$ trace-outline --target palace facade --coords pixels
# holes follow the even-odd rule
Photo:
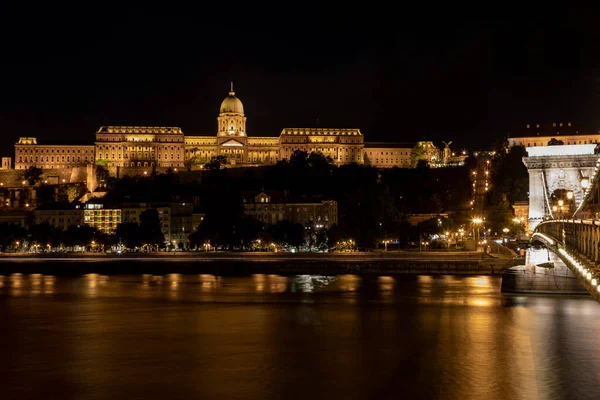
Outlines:
[[[248,136],[243,104],[232,89],[222,103],[217,120],[217,134],[213,136],[186,136],[180,127],[102,126],[96,132],[94,144],[85,145],[55,144],[38,144],[37,139],[32,137],[21,137],[15,146],[15,169],[24,169],[34,166],[44,169],[60,169],[95,164],[108,167],[131,168],[149,167],[168,168],[199,168],[216,156],[225,156],[228,166],[252,166],[273,164],[280,160],[289,159],[294,151],[319,152],[332,158],[336,164],[365,163],[381,168],[412,166],[411,156],[414,145],[391,143],[366,143],[360,129],[338,128],[284,128],[278,137],[256,137]]]

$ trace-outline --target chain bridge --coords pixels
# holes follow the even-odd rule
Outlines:
[[[600,154],[573,155],[569,161],[565,159],[562,166],[557,162],[554,169],[569,168],[576,171],[575,177],[559,188],[567,190],[562,192],[563,198],[550,191],[546,186],[541,194],[544,203],[542,212],[537,210],[539,221],[535,221],[535,228],[531,239],[543,243],[561,259],[571,270],[596,301],[600,302],[600,217],[599,213],[600,193]],[[551,164],[553,158],[546,155],[544,161],[536,162],[535,157],[527,157],[524,161],[528,168],[538,164],[541,176],[545,174],[559,176],[555,171],[551,171],[552,167],[543,169],[542,163]],[[565,163],[570,163],[568,168]],[[565,172],[563,176],[569,175]]]

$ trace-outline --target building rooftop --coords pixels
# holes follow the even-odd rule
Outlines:
[[[359,129],[325,128],[285,128],[281,131],[281,135],[319,135],[342,136],[346,135],[349,136],[363,136]]]
[[[125,133],[148,134],[183,134],[183,133],[180,127],[159,127],[137,126],[101,126],[96,133]]]
[[[61,139],[59,140],[55,139],[47,140],[43,140],[42,143],[38,143],[37,138],[33,137],[20,137],[17,143],[18,145],[22,145],[59,146],[87,146],[94,147],[94,144],[90,144],[90,141],[83,140],[79,139]]]
[[[408,148],[412,149],[415,145],[414,143],[405,143],[385,142],[365,142],[364,145],[365,148]]]
[[[73,210],[79,208],[81,208],[81,204],[75,202],[71,203],[67,202],[51,202],[49,203],[45,203],[38,206],[35,210]]]
[[[552,122],[554,123],[540,124],[527,124],[524,126],[520,126],[513,130],[509,136],[513,138],[541,136],[542,137],[578,135],[595,135],[599,133],[584,126],[576,125],[570,122],[562,123],[564,122]]]
[[[257,191],[246,191],[242,192],[244,203],[251,204],[255,204],[255,197],[260,194],[263,193],[270,197],[270,203],[285,203],[289,204],[294,203],[320,203],[327,200],[331,200],[330,198],[323,196],[318,196],[290,195],[287,190],[261,190]]]

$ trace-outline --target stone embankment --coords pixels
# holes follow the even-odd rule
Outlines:
[[[311,274],[326,275],[347,274],[400,275],[499,275],[509,268],[523,262],[509,257],[494,257],[483,253],[465,252],[336,253],[228,253],[176,252],[178,253],[127,253],[119,256],[110,254],[88,253],[67,254],[59,253],[25,255],[3,254],[0,258],[0,274],[5,274],[18,272],[25,273],[76,274],[89,272],[130,274],[145,273],[200,273],[223,274],[251,274],[256,273],[279,274]]]

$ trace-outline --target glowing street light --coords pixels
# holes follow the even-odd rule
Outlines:
[[[567,198],[568,200],[572,200],[573,198],[573,193],[572,191],[568,191],[567,194]]]
[[[562,199],[558,201],[558,206],[561,207],[564,205],[564,201]]]
[[[383,250],[387,252],[387,246],[390,241],[391,240],[383,240],[384,246],[385,246],[385,250]]]

